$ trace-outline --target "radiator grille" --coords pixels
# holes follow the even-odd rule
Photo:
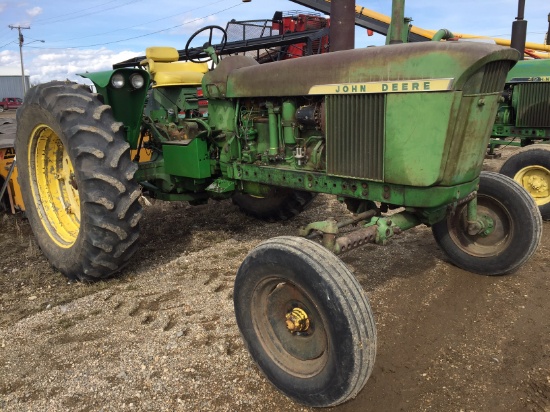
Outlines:
[[[481,85],[480,92],[482,94],[500,92],[503,90],[506,76],[510,68],[510,61],[495,61],[487,64],[484,68],[484,72]]]
[[[550,127],[550,83],[537,82],[531,83],[519,84],[515,86],[514,94],[519,96],[516,113],[516,126],[541,127]]]
[[[384,131],[384,117],[385,95],[381,94],[365,94],[363,95],[329,95],[326,99],[327,121],[327,170],[328,174],[346,177],[362,178],[383,181]]]

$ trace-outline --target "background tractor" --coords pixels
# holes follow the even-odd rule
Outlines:
[[[231,198],[245,212],[265,220],[290,219],[304,209],[316,193],[334,194],[354,213],[349,219],[312,222],[299,230],[301,236],[272,238],[251,250],[235,276],[234,301],[237,322],[252,357],[272,383],[291,398],[310,406],[334,406],[356,396],[365,384],[373,368],[376,351],[376,329],[370,304],[359,283],[336,255],[368,243],[385,244],[391,237],[420,224],[431,226],[437,243],[455,265],[479,274],[498,275],[513,272],[535,252],[541,236],[541,216],[534,201],[525,190],[507,176],[481,172],[484,155],[508,71],[518,59],[518,51],[493,45],[449,42],[402,43],[404,2],[394,1],[393,14],[398,26],[391,36],[391,46],[340,51],[260,64],[250,56],[239,54],[219,59],[219,54],[231,48],[226,31],[211,25],[192,35],[183,52],[167,47],[150,47],[134,67],[117,67],[111,71],[83,74],[95,84],[96,94],[85,86],[67,82],[51,82],[30,89],[18,114],[16,149],[21,187],[28,219],[43,254],[67,278],[91,281],[108,278],[122,269],[138,251],[141,191],[155,198],[170,201],[187,201],[192,205]],[[192,40],[204,35],[208,41],[201,49],[192,47]],[[340,234],[340,229],[353,225],[356,229]]]
[[[493,154],[496,147],[512,145],[523,147],[518,152],[512,155],[502,166],[499,172],[512,178],[526,189],[533,196],[539,208],[543,218],[550,221],[550,60],[525,60],[518,63],[508,74],[502,100],[497,115],[489,148],[489,155]]]

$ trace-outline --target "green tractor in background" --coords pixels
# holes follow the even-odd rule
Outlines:
[[[550,220],[550,60],[525,60],[520,62],[512,69],[508,75],[502,101],[499,107],[489,147],[489,155],[494,154],[495,147],[510,145],[523,147],[518,152],[512,155],[502,166],[499,172],[512,178],[524,187],[536,201],[544,220]]]
[[[238,270],[233,293],[237,323],[253,359],[271,382],[289,397],[309,406],[335,406],[359,394],[372,371],[376,350],[376,331],[373,314],[364,290],[336,255],[368,243],[385,244],[392,236],[421,224],[431,226],[437,243],[456,266],[488,276],[513,272],[534,253],[540,240],[542,221],[535,202],[521,186],[504,175],[480,172],[507,73],[519,58],[516,50],[485,44],[441,42],[395,45],[330,53],[260,65],[250,57],[239,55],[218,60],[218,52],[225,46],[212,47],[213,32],[222,28],[209,26],[204,51],[216,66],[212,71],[186,47],[190,61],[180,63],[178,50],[162,47],[149,48],[139,67],[82,75],[93,81],[97,94],[80,84],[53,81],[30,89],[17,116],[18,125],[16,147],[20,181],[27,215],[41,250],[55,267],[68,278],[89,281],[105,279],[120,271],[138,249],[141,190],[158,199],[184,201],[194,204],[232,198],[242,210],[258,218],[272,220],[289,219],[302,211],[317,193],[333,194],[347,205],[353,216],[343,221],[316,221],[300,229],[300,237],[279,237],[265,241],[251,251]],[[394,2],[394,14],[403,20],[403,2]],[[339,237],[341,228],[355,223],[357,229]],[[388,216],[385,211],[402,207]],[[151,156],[141,157],[145,148]]]

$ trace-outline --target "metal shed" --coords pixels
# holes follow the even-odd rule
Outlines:
[[[23,98],[22,84],[21,77],[21,71],[20,67],[15,67],[0,67],[0,99],[7,97],[16,97]],[[26,87],[27,91],[30,87],[30,80],[28,75],[25,76]]]

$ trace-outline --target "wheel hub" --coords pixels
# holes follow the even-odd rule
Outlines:
[[[310,376],[319,372],[324,366],[327,360],[328,344],[328,338],[324,323],[318,307],[300,285],[294,284],[276,276],[265,278],[256,288],[250,307],[263,309],[252,311],[252,322],[262,344],[272,359],[276,359],[280,367],[296,376]]]
[[[534,199],[538,206],[544,205],[550,202],[550,170],[538,165],[532,165],[522,169],[514,176],[514,180],[524,187]]]
[[[73,166],[69,155],[60,138],[53,129],[46,125],[39,125],[33,130],[28,154],[29,158],[29,170],[31,178],[31,185],[34,202],[43,224],[49,236],[58,246],[66,248],[71,247],[77,239],[80,228],[80,199]]]
[[[307,313],[303,309],[296,307],[290,312],[286,314],[286,325],[289,331],[293,333],[300,332],[304,332],[309,329],[310,323]]]

